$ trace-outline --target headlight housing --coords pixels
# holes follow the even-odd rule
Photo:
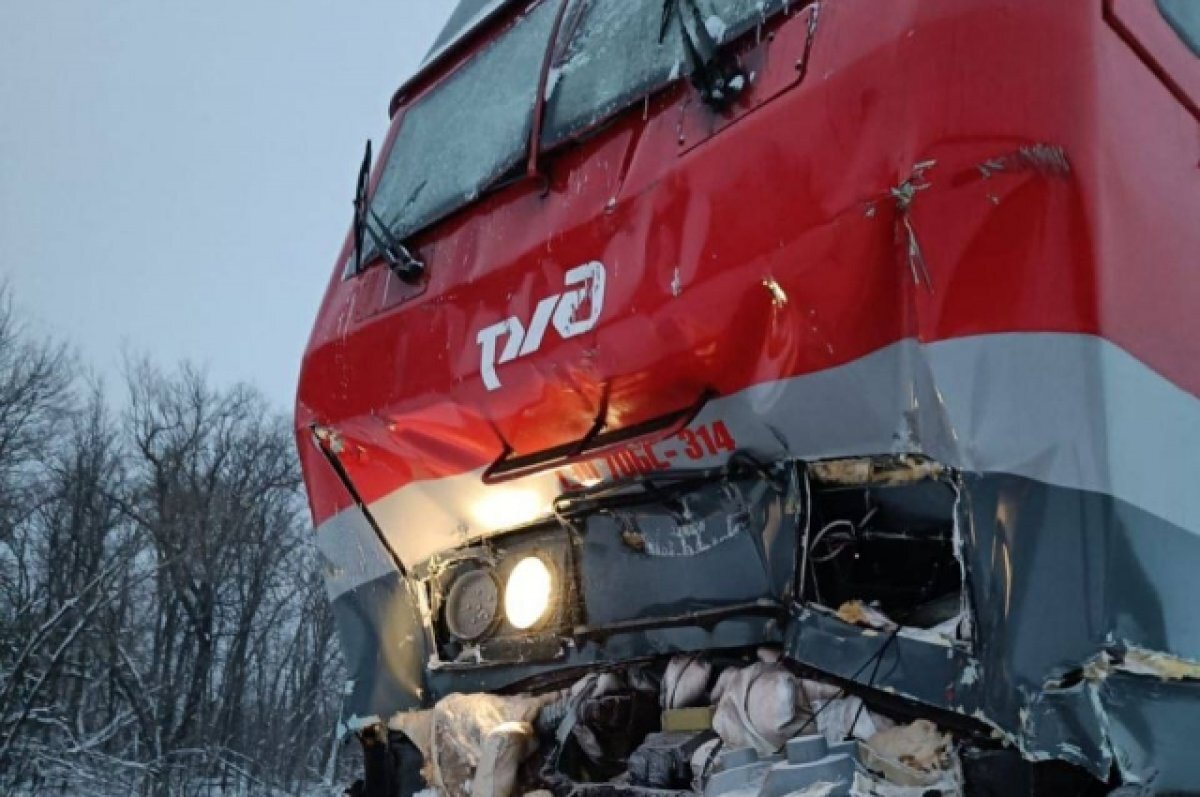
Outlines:
[[[474,641],[489,634],[495,627],[499,611],[499,588],[495,578],[487,568],[465,571],[453,581],[446,596],[444,616],[447,627],[458,638],[465,641]]]
[[[572,630],[583,613],[578,600],[573,541],[558,527],[543,527],[496,537],[459,549],[450,558],[436,559],[415,568],[414,576],[423,586],[430,613],[438,660],[448,665],[544,660],[561,655],[562,636]]]

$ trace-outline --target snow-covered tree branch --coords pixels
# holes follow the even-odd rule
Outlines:
[[[194,367],[165,370],[143,359],[128,363],[124,399],[109,401],[102,389],[79,376],[78,361],[66,346],[31,335],[13,311],[7,292],[0,288],[0,792],[7,794],[236,795],[294,794],[326,777],[342,678],[329,610],[318,574],[288,422],[250,386],[217,389]]]

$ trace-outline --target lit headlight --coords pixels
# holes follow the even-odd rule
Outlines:
[[[532,627],[546,614],[553,590],[553,579],[550,570],[544,561],[536,556],[528,556],[520,561],[510,573],[505,587],[504,602],[505,615],[509,623],[515,628],[523,630]]]

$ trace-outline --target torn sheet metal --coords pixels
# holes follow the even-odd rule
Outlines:
[[[346,657],[350,676],[343,706],[343,717],[387,715],[394,711],[422,707],[429,698],[426,682],[426,626],[416,604],[411,587],[396,572],[376,579],[343,593],[333,600],[332,607],[343,650],[353,654]],[[345,719],[342,724],[351,724],[351,719]]]
[[[1040,142],[1021,147],[1012,152],[990,157],[981,162],[978,167],[981,176],[986,179],[1003,172],[1011,173],[1026,170],[1032,170],[1051,176],[1065,177],[1071,174],[1071,167],[1065,150],[1060,146]]]
[[[790,584],[794,568],[796,531],[795,518],[785,511],[785,497],[772,482],[757,479],[700,486],[681,499],[592,514],[580,520],[584,532],[580,557],[581,596],[588,607],[588,625],[601,627],[611,623],[715,609],[725,605],[763,600],[780,606]]]
[[[927,172],[938,164],[934,159],[915,164],[910,176],[890,191],[897,210],[896,233],[899,246],[903,251],[914,284],[933,290],[932,280],[910,212],[918,193],[931,187],[931,183],[926,180]]]
[[[829,614],[810,610],[799,615],[786,643],[789,653],[809,665],[850,678],[874,655],[881,657],[876,686],[977,720],[1035,759],[1059,758],[1087,768],[1102,779],[1115,766],[1129,780],[1154,783],[1155,788],[1179,788],[1200,776],[1190,759],[1171,752],[1174,740],[1195,730],[1184,708],[1200,698],[1194,659],[1158,652],[1183,643],[1190,575],[1187,566],[1162,567],[1175,556],[1191,561],[1197,554],[1194,537],[1106,496],[1056,488],[1013,477],[965,477],[964,553],[978,634],[970,650],[940,646],[900,634],[886,650],[886,631],[857,632]],[[1154,567],[1160,578],[1148,581],[1144,567]]]

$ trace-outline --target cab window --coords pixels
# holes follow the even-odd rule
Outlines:
[[[1159,9],[1165,19],[1194,54],[1200,56],[1200,3],[1195,0],[1157,0]]]
[[[550,148],[592,127],[690,71],[678,19],[680,14],[692,14],[717,44],[727,42],[765,21],[784,4],[782,0],[607,0],[570,0],[556,47],[557,51],[547,85],[547,106],[541,144]],[[664,29],[664,8],[672,9]]]
[[[370,209],[400,241],[467,205],[525,163],[535,115],[537,94],[547,51],[555,48],[546,82],[542,147],[552,147],[594,126],[689,71],[679,14],[691,14],[719,45],[764,22],[788,0],[545,0],[535,3],[493,42],[404,109],[397,136],[380,176]],[[562,2],[567,2],[556,42],[550,42]],[[370,261],[375,249],[368,237],[362,262]],[[672,11],[664,28],[664,7]]]
[[[537,88],[558,5],[548,1],[536,5],[486,48],[403,111],[398,134],[372,200],[372,207],[396,237],[403,239],[474,200],[493,183],[523,162],[527,152]]]

